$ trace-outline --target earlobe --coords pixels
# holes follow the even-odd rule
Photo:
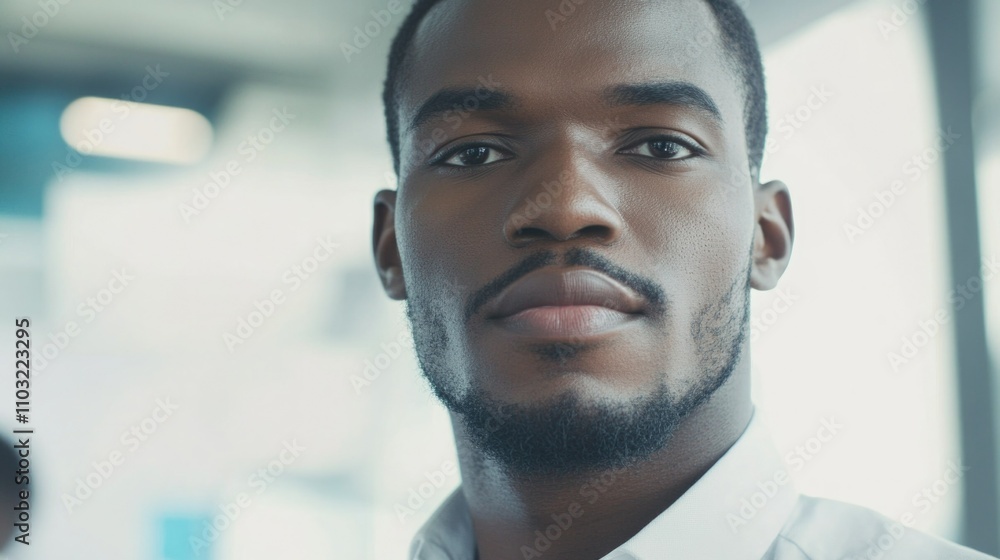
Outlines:
[[[754,236],[751,276],[751,287],[760,290],[769,290],[774,288],[789,264],[794,238],[794,226],[789,189],[782,181],[771,181],[759,187],[755,193],[755,210],[756,224]]]
[[[401,260],[398,248],[395,226],[395,215],[396,191],[390,190],[382,190],[375,194],[374,204],[373,240],[373,252],[377,271],[387,295],[394,300],[406,300],[405,282],[403,276]]]

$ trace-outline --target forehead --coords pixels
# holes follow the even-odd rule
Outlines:
[[[445,87],[474,87],[488,81],[511,93],[525,110],[537,109],[548,115],[571,114],[573,109],[593,100],[611,85],[648,82],[685,81],[704,89],[715,100],[730,128],[742,121],[740,86],[727,64],[714,15],[704,0],[475,0],[442,0],[426,17],[415,36],[408,55],[399,106],[401,122],[408,122],[421,103]]]

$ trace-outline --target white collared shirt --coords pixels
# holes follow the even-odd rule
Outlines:
[[[992,557],[907,527],[870,509],[837,501],[807,496],[798,493],[760,415],[755,412],[746,430],[730,449],[681,497],[630,539],[599,560],[960,560],[988,560]],[[463,492],[459,487],[438,509],[411,542],[410,560],[475,560],[476,545],[470,516]]]

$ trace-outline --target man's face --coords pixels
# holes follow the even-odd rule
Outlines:
[[[723,52],[712,10],[702,1],[584,2],[564,16],[556,4],[531,0],[442,1],[424,20],[410,50],[400,98],[400,186],[397,194],[386,190],[376,198],[375,256],[390,296],[406,300],[420,366],[437,394],[461,418],[472,443],[507,466],[522,471],[571,471],[620,464],[645,456],[662,447],[678,423],[724,381],[741,360],[756,245],[760,242],[744,129],[742,88]],[[441,111],[420,110],[441,91],[454,92]]]

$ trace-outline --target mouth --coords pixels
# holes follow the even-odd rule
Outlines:
[[[488,321],[512,333],[536,338],[577,339],[605,333],[642,317],[647,311],[647,300],[606,275],[589,268],[562,269],[544,268],[523,277],[503,291],[488,308],[486,315]]]

